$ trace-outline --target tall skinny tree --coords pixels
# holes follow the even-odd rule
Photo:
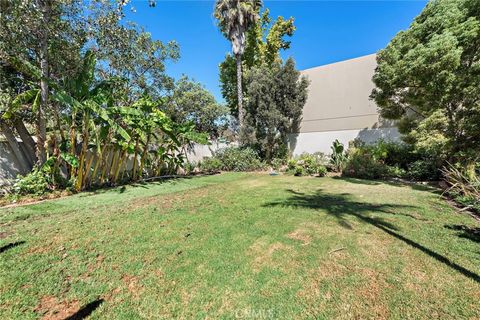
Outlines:
[[[250,27],[252,27],[259,18],[258,10],[262,5],[262,0],[216,0],[214,15],[218,22],[219,28],[227,39],[231,41],[232,45],[232,51],[236,59],[237,71],[237,84],[238,106],[238,110],[240,129],[243,129],[244,115],[243,102],[242,79],[242,58],[245,48],[246,33]]]

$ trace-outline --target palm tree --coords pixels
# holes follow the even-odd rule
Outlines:
[[[232,51],[236,59],[237,69],[237,88],[238,108],[240,129],[243,128],[244,113],[243,106],[242,75],[242,57],[245,47],[245,38],[246,31],[259,19],[259,9],[262,5],[262,0],[217,0],[215,4],[214,15],[218,22],[219,28],[227,39],[231,41],[232,45]]]

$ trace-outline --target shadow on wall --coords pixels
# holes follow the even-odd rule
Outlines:
[[[348,147],[350,141],[358,139],[368,144],[379,140],[379,139],[395,141],[399,141],[401,136],[396,127],[385,127],[378,126],[370,128],[345,130],[331,131],[306,132],[287,135],[289,140],[288,144],[293,155],[299,155],[305,152],[309,153],[322,152],[330,155],[332,143],[337,140],[344,144],[345,147]]]
[[[368,144],[374,143],[379,140],[392,141],[400,141],[401,135],[396,127],[375,127],[371,129],[365,128],[359,131],[356,138]]]
[[[23,172],[19,163],[19,161],[14,154],[6,141],[0,141],[0,187],[11,184],[12,180],[16,178],[19,174],[26,174],[26,172]],[[25,154],[27,152],[22,142],[18,142],[20,147]]]
[[[321,210],[335,217],[339,225],[347,229],[352,229],[350,221],[355,218],[380,230],[400,241],[438,261],[480,284],[480,276],[477,274],[454,262],[445,256],[401,234],[401,230],[391,222],[385,221],[384,217],[395,216],[400,215],[415,219],[415,217],[407,213],[400,213],[399,211],[411,209],[415,209],[415,206],[390,204],[375,204],[355,201],[350,194],[346,193],[338,194],[329,194],[320,189],[311,194],[303,193],[288,189],[289,196],[282,200],[263,204],[267,207],[273,207],[278,206],[298,208],[306,208],[316,210]]]
[[[298,136],[299,138],[299,133],[291,133],[287,135],[287,147],[288,149],[290,154],[288,155],[293,156],[294,154],[294,152],[297,146]]]

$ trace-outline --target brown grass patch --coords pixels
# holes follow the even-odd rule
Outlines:
[[[57,297],[51,296],[45,296],[41,298],[39,304],[35,307],[34,311],[42,316],[42,320],[57,320],[64,319],[76,313],[80,309],[80,305],[78,300],[68,301],[58,301]]]
[[[144,292],[144,288],[139,282],[139,278],[135,276],[125,275],[122,278],[122,280],[126,285],[129,292],[135,299],[138,299],[143,292]]]
[[[344,255],[332,257],[326,256],[325,260],[319,261],[319,267],[311,271],[309,276],[306,280],[303,288],[297,292],[297,296],[304,304],[308,313],[316,314],[327,308],[327,304],[329,304],[336,299],[324,284],[327,282],[331,282],[341,278],[352,272],[352,268],[344,263],[340,262],[344,260]]]
[[[267,181],[266,180],[254,179],[248,179],[250,180],[242,181],[241,185],[246,188],[248,189],[253,188],[263,187],[268,185]]]
[[[311,236],[307,233],[309,232],[303,228],[299,228],[295,230],[287,235],[287,237],[294,240],[301,241],[303,246],[310,244],[311,240]]]
[[[249,249],[249,254],[254,256],[253,264],[253,268],[255,272],[260,271],[263,267],[268,266],[275,266],[275,262],[273,257],[274,253],[279,252],[286,252],[291,250],[291,246],[289,246],[279,242],[276,242],[270,245],[262,239],[258,239]]]
[[[393,241],[388,235],[376,232],[372,232],[374,233],[364,235],[358,238],[357,244],[359,249],[365,257],[369,260],[380,261],[384,261],[389,258],[389,254],[388,249]]]
[[[385,280],[383,275],[372,269],[366,268],[361,268],[355,272],[359,273],[365,278],[366,282],[355,291],[357,298],[352,300],[355,302],[352,307],[354,314],[361,315],[370,314],[373,319],[385,319],[389,318],[389,312],[388,305],[382,300],[382,292],[389,287]]]
[[[46,244],[34,247],[32,247],[26,252],[29,254],[43,254],[49,252],[56,251],[59,253],[65,252],[65,248],[63,244],[65,243],[65,239],[64,237],[59,235],[56,235],[50,238],[52,239],[46,243]]]
[[[211,186],[207,186],[182,192],[164,195],[158,195],[147,197],[142,198],[138,198],[130,202],[121,212],[128,212],[153,206],[161,211],[166,211],[172,208],[177,204],[181,204],[183,205],[191,202],[197,199],[204,198],[209,196]]]

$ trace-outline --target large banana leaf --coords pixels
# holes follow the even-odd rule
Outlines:
[[[13,117],[14,113],[20,109],[23,105],[27,104],[32,103],[33,111],[37,111],[40,101],[40,89],[31,89],[17,95],[4,113],[2,117],[5,119],[9,119]]]

